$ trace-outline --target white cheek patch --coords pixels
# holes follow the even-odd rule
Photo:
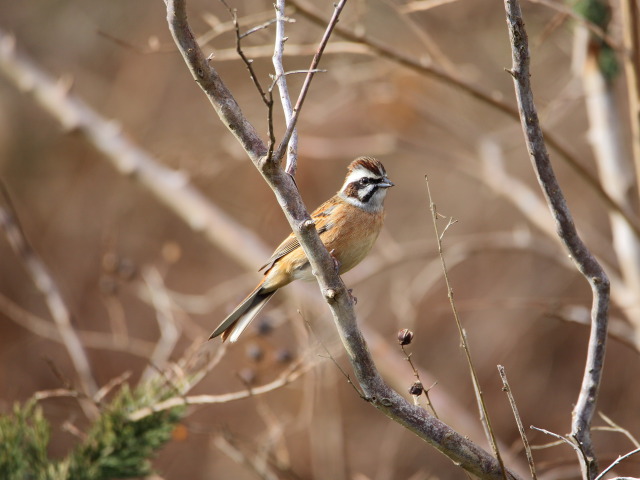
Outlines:
[[[343,200],[352,205],[361,208],[365,208],[366,206],[362,201],[357,198],[344,195],[344,194],[340,193],[340,196]]]
[[[374,185],[368,185],[367,187],[361,188],[358,191],[358,195],[359,199],[364,201],[364,199],[368,197],[373,189],[378,188]]]

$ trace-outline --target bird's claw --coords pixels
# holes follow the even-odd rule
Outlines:
[[[353,291],[352,289],[348,289],[347,291],[354,305],[356,305],[358,301],[357,299],[358,298],[353,295]]]

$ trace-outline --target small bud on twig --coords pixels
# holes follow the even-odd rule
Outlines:
[[[410,344],[412,341],[414,335],[412,331],[408,329],[404,329],[400,330],[397,337],[399,342],[401,346],[405,346]]]
[[[421,396],[424,390],[422,383],[419,381],[415,381],[409,389],[409,393],[414,396]]]

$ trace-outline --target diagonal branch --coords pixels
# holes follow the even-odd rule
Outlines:
[[[284,33],[285,23],[285,0],[277,0],[274,6],[276,11],[276,36],[272,59],[275,75],[275,82],[278,88],[281,102],[283,109],[286,125],[288,127],[292,120],[293,112],[293,108],[290,97],[283,63],[284,47],[287,38]],[[291,175],[295,177],[297,166],[297,152],[298,136],[297,129],[293,128],[287,148],[287,157],[285,170]]]
[[[88,396],[93,396],[98,389],[92,374],[90,362],[82,344],[72,324],[71,315],[57,286],[46,266],[30,245],[19,223],[18,218],[12,206],[9,195],[4,186],[0,183],[0,191],[2,195],[4,206],[0,205],[0,227],[4,232],[11,247],[23,263],[34,284],[43,296],[60,336],[74,367],[82,386],[83,393]],[[95,406],[83,401],[81,405],[89,417],[95,416],[96,412]]]
[[[572,429],[571,434],[584,456],[583,475],[584,479],[594,479],[597,474],[597,463],[592,446],[590,430],[597,399],[603,366],[607,333],[609,298],[609,281],[605,272],[578,235],[570,211],[554,173],[544,141],[531,91],[529,65],[530,60],[528,42],[519,4],[517,0],[505,0],[507,21],[512,50],[512,68],[510,72],[513,77],[521,121],[529,154],[540,185],[555,221],[558,234],[579,271],[585,276],[592,290],[593,298],[591,314],[591,329],[586,364],[580,393],[573,412]]]
[[[309,260],[323,295],[329,306],[339,333],[359,382],[368,401],[390,418],[411,431],[443,453],[467,471],[481,478],[500,479],[503,475],[499,464],[491,455],[419,407],[411,404],[385,383],[377,370],[362,334],[357,325],[351,296],[346,289],[335,268],[333,259],[322,243],[296,188],[293,178],[280,167],[279,162],[270,162],[265,156],[267,150],[264,144],[257,136],[254,129],[242,115],[237,104],[215,70],[208,65],[187,23],[185,0],[165,0],[169,27],[188,67],[226,125],[233,125],[232,132],[241,143],[273,191],[291,227]],[[232,105],[233,109],[218,108],[221,105]],[[517,478],[513,473],[505,472],[508,478]],[[286,148],[287,141],[283,141],[279,148]],[[246,132],[236,129],[246,125]],[[296,125],[292,122],[289,126],[291,130]]]
[[[327,25],[325,32],[321,40],[316,53],[313,58],[306,77],[293,110],[293,114],[287,126],[287,128],[280,144],[273,157],[278,163],[283,156],[294,130],[303,104],[309,89],[311,81],[318,66],[324,50],[333,31],[337,23],[342,10],[346,4],[346,0],[341,0],[334,8],[334,12],[330,20]]]

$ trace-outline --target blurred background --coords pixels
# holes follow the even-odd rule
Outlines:
[[[441,420],[488,449],[479,421],[473,391],[440,267],[425,182],[426,174],[439,213],[458,221],[445,232],[442,243],[456,300],[495,430],[510,467],[526,475],[524,451],[495,365],[504,364],[524,423],[562,434],[568,433],[585,361],[591,291],[553,234],[555,229],[530,166],[518,120],[447,82],[335,34],[314,79],[299,122],[299,163],[296,181],[310,211],[339,189],[350,160],[364,154],[379,157],[395,185],[386,199],[386,226],[368,259],[343,278],[358,300],[356,311],[384,378],[406,396],[415,377],[396,340],[397,330],[409,327],[416,335],[408,350],[426,386]],[[25,235],[57,284],[85,348],[98,387],[129,370],[133,385],[153,366],[160,369],[194,351],[214,357],[222,348],[219,341],[205,342],[210,332],[259,280],[258,266],[290,231],[274,196],[192,79],[169,34],[162,1],[33,0],[0,5],[0,29],[15,36],[17,55],[25,55],[59,82],[59,95],[77,96],[166,168],[179,172],[247,238],[256,239],[256,249],[233,255],[175,213],[135,175],[124,175],[77,130],[68,131],[6,75],[0,76],[0,171]],[[219,361],[190,394],[224,394],[266,384],[300,361],[305,374],[284,387],[251,398],[192,408],[154,463],[159,478],[272,478],[391,479],[462,478],[465,474],[445,457],[361,400],[338,368],[351,371],[326,307],[314,301],[318,288],[309,283],[279,294],[238,343],[227,347]],[[338,26],[374,40],[399,55],[436,68],[514,108],[510,50],[502,4],[485,0],[425,2],[359,0],[349,3]],[[531,48],[533,88],[543,127],[636,219],[638,198],[631,154],[627,89],[623,68],[604,85],[617,118],[619,156],[629,169],[618,174],[622,196],[602,178],[589,102],[589,59],[578,60],[594,41],[578,34],[583,25],[551,5],[522,3]],[[551,148],[552,161],[581,235],[612,277],[612,327],[598,409],[639,439],[640,435],[639,341],[637,237],[621,246],[612,213],[595,190]],[[40,391],[80,385],[67,351],[52,331],[52,318],[41,294],[4,235],[0,237],[0,412]],[[216,0],[188,0],[191,25],[249,120],[266,140],[266,109],[235,51],[235,36],[226,7]],[[51,457],[63,457],[78,440],[65,426],[88,427],[76,399],[49,398],[40,402],[52,426]],[[286,70],[307,69],[324,28],[290,5],[288,31]],[[567,445],[533,451],[539,472],[547,478],[580,478],[575,454]],[[270,84],[273,25],[246,37],[242,42],[263,86]],[[602,467],[635,447],[621,432],[593,431],[594,442]],[[237,10],[242,32],[274,18],[272,2],[227,0]],[[620,7],[612,3],[609,36],[622,42]],[[615,469],[620,476],[640,472],[637,455]],[[326,21],[332,13],[332,1],[310,6]],[[548,444],[552,438],[527,428],[532,445]],[[296,97],[304,76],[288,75],[292,97]],[[284,132],[280,106],[275,109],[276,139]],[[169,303],[164,312],[154,303],[153,292],[161,292]],[[608,425],[598,416],[594,425]]]

